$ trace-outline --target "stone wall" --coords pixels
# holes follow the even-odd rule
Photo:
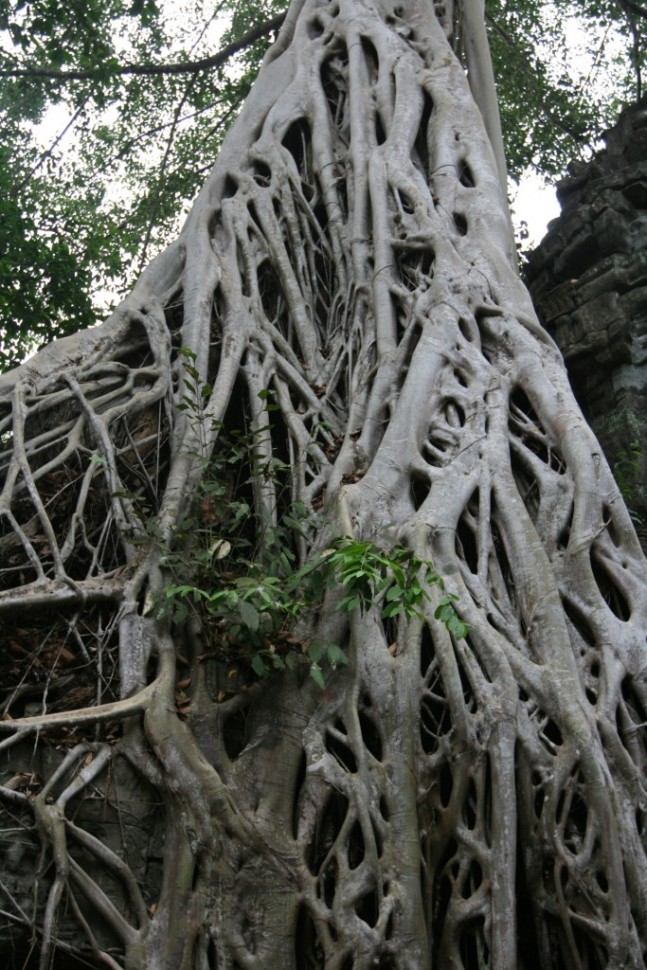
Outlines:
[[[612,464],[645,546],[647,539],[647,99],[623,111],[615,127],[605,134],[606,147],[589,162],[572,165],[569,176],[557,186],[562,215],[553,222],[541,245],[529,256],[528,281],[539,315],[563,352],[575,394]]]

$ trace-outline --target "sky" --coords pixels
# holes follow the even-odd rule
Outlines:
[[[542,239],[546,232],[548,223],[559,216],[560,208],[556,194],[555,186],[551,185],[534,172],[527,172],[522,178],[519,184],[510,183],[510,194],[513,213],[513,221],[516,229],[523,220],[527,225],[529,237],[524,244],[524,249],[536,247]]]

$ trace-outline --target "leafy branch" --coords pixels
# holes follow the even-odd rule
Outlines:
[[[191,608],[203,612],[215,622],[222,648],[235,651],[237,656],[249,659],[251,667],[258,676],[265,677],[273,669],[293,668],[304,661],[310,664],[310,675],[322,688],[325,683],[321,668],[322,659],[333,667],[349,662],[339,645],[301,640],[290,633],[294,622],[320,606],[326,591],[342,586],[343,594],[335,609],[342,613],[365,612],[376,606],[382,619],[400,617],[426,619],[420,607],[430,599],[430,588],[435,585],[445,591],[443,582],[430,561],[420,559],[409,548],[397,547],[388,552],[373,542],[340,537],[328,549],[301,568],[287,570],[282,576],[266,574],[256,563],[239,560],[232,563],[230,572],[220,576],[220,582],[206,589],[191,583],[169,586],[164,590],[161,616],[170,609],[176,622],[184,622]],[[468,628],[454,609],[455,595],[444,592],[433,614],[458,639],[466,636]],[[217,563],[231,554],[231,543],[217,538],[208,551]],[[283,548],[283,562],[290,560],[291,554]],[[235,575],[242,566],[248,570],[245,574]]]
[[[231,57],[273,31],[280,28],[285,18],[285,12],[253,28],[241,37],[227,45],[215,54],[195,61],[189,61],[167,64],[130,64],[120,66],[115,59],[98,67],[81,70],[65,70],[50,68],[18,68],[0,69],[0,77],[25,77],[33,79],[41,78],[65,82],[81,80],[104,80],[108,77],[127,76],[140,76],[196,74],[219,67]]]
[[[640,480],[641,463],[643,452],[643,448],[638,440],[632,440],[624,451],[616,460],[614,466],[614,474],[631,518],[635,525],[642,525],[642,517],[633,507],[639,497],[638,485]]]
[[[457,639],[466,636],[468,628],[455,611],[456,596],[445,592],[443,582],[430,560],[420,559],[409,547],[384,548],[372,541],[343,536],[333,539],[324,551],[298,567],[294,538],[306,538],[306,531],[312,527],[312,514],[304,504],[291,501],[275,525],[257,519],[250,528],[252,509],[240,494],[260,476],[273,479],[275,486],[286,467],[276,458],[259,457],[258,444],[268,427],[226,432],[219,425],[219,451],[207,462],[197,494],[175,536],[173,547],[162,551],[161,565],[172,575],[186,577],[182,583],[169,583],[158,595],[152,607],[157,615],[182,625],[193,611],[201,617],[217,657],[250,667],[257,677],[265,677],[273,670],[291,669],[308,663],[310,675],[321,688],[325,685],[322,663],[334,668],[349,661],[341,646],[294,634],[299,620],[306,621],[321,607],[327,592],[342,588],[335,610],[344,614],[378,609],[381,619],[426,619],[422,609],[434,586],[443,591],[434,614]],[[195,367],[195,353],[181,347],[184,389],[178,408],[197,426],[199,440],[204,438],[205,403],[212,391]],[[269,390],[258,393],[268,417],[274,408]],[[246,467],[251,472],[247,480],[239,473]]]
[[[647,7],[632,0],[617,0],[618,5],[623,11],[632,13],[640,17],[647,18]]]

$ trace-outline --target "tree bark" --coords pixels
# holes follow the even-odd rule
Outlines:
[[[560,354],[537,320],[511,256],[509,222],[496,155],[452,43],[461,9],[426,0],[296,0],[178,240],[146,270],[132,293],[103,327],[60,342],[0,380],[2,452],[0,614],[7,641],[2,731],[6,939],[36,938],[43,970],[58,946],[99,966],[135,970],[482,968],[642,967],[647,946],[645,560],[607,463],[573,399]],[[458,639],[434,616],[441,591],[435,586],[418,619],[385,620],[378,605],[341,615],[331,590],[316,614],[296,621],[293,640],[334,642],[347,651],[350,664],[328,672],[324,691],[297,668],[260,681],[204,611],[176,624],[153,606],[177,578],[171,564],[192,551],[209,522],[197,523],[196,497],[232,436],[252,433],[256,445],[231,474],[231,494],[250,505],[250,534],[281,524],[296,501],[309,512],[292,545],[303,563],[343,533],[432,560],[470,633]],[[210,539],[227,538],[227,521],[216,521]],[[18,825],[25,834],[18,850],[8,833]],[[19,873],[36,873],[30,896]],[[470,55],[483,67],[480,40]]]

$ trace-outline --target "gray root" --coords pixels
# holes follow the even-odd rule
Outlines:
[[[513,264],[489,69],[477,22],[466,17],[462,34],[471,76],[483,78],[482,118],[452,47],[459,11],[480,5],[384,0],[300,0],[291,6],[285,26],[177,242],[155,260],[126,301],[103,327],[55,345],[1,381],[0,616],[7,641],[1,746],[6,750],[0,797],[7,831],[19,818],[37,877],[32,906],[14,866],[3,890],[10,928],[37,935],[44,970],[55,947],[80,948],[96,966],[180,970],[463,968],[643,967],[647,948],[645,563],[618,490],[573,398],[559,352],[540,326]],[[170,541],[224,428],[261,425],[260,391],[279,405],[258,445],[252,500],[257,521],[277,521],[287,498],[322,512],[297,547],[303,560],[333,531],[407,545],[433,560],[470,631],[458,641],[432,615],[396,628],[373,611],[345,622],[327,606],[318,620],[350,654],[351,666],[333,674],[324,692],[288,672],[237,694],[225,691],[212,632],[193,623],[177,630],[150,616],[150,599],[170,581],[160,549]],[[187,391],[179,348],[189,348],[210,391],[200,423],[177,407]],[[260,471],[272,454],[289,460],[282,488]],[[178,716],[176,680],[184,683],[191,709]],[[96,797],[105,805],[98,830],[91,822]]]

